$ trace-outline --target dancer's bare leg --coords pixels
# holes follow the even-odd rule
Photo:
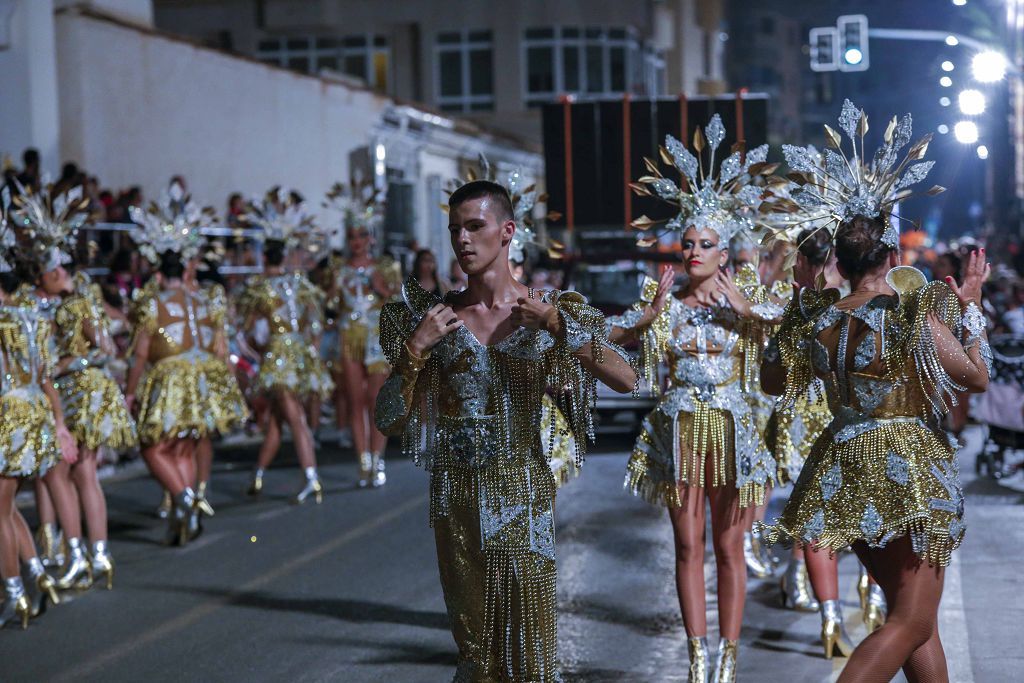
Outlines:
[[[78,493],[84,515],[90,542],[104,541],[108,539],[107,523],[107,507],[104,495],[97,476],[97,450],[80,448],[77,463],[71,467],[71,476]]]
[[[705,583],[704,576],[705,527],[705,491],[702,487],[681,486],[681,495],[683,506],[679,508],[668,508],[668,514],[674,530],[676,565],[676,587],[685,629],[689,639],[707,636]]]
[[[717,569],[717,585],[720,632],[721,638],[738,641],[740,634],[745,603],[747,575],[743,546],[743,534],[751,525],[750,517],[754,513],[750,508],[744,509],[739,508],[739,491],[731,481],[724,486],[707,489],[711,508],[712,538]]]

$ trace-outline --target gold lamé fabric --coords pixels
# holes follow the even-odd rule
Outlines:
[[[83,272],[75,276],[75,291],[63,299],[55,313],[57,349],[64,370],[56,379],[55,384],[60,394],[65,424],[80,446],[92,451],[104,445],[118,451],[137,445],[134,421],[128,411],[121,389],[106,368],[107,363],[114,359],[116,351],[110,331],[110,321],[104,309],[100,289]]]
[[[48,379],[52,355],[52,324],[50,318],[52,312],[40,310],[39,302],[32,297],[20,298],[22,305],[0,306],[0,439],[0,475],[7,477],[23,477],[42,476],[62,457],[55,435],[55,424],[51,406],[41,387]]]
[[[946,284],[935,282],[900,296],[880,296],[849,312],[835,307],[839,292],[802,290],[799,300],[789,306],[778,336],[781,360],[788,372],[783,407],[790,409],[816,378],[823,380],[832,420],[816,441],[781,517],[768,529],[770,542],[798,540],[837,551],[858,540],[881,547],[894,538],[909,535],[916,554],[929,564],[945,566],[964,535],[964,499],[959,479],[955,448],[939,426],[939,419],[948,409],[958,388],[941,367],[927,318],[932,313],[962,340],[960,303]]]
[[[318,347],[323,329],[323,293],[300,273],[257,278],[250,279],[238,303],[238,311],[244,319],[247,333],[251,334],[258,319],[266,320],[269,326],[269,338],[264,346],[256,385],[260,391],[271,393],[282,391],[290,392],[302,399],[312,395],[329,398],[334,386],[327,368],[321,360]]]
[[[785,485],[796,481],[816,440],[832,419],[825,396],[824,385],[818,380],[812,389],[804,395],[798,398],[792,408],[773,411],[766,427],[765,436],[766,443],[775,456],[778,466],[778,483]]]
[[[681,486],[736,486],[742,508],[762,503],[765,491],[775,477],[776,463],[758,428],[758,411],[752,400],[757,387],[760,359],[771,323],[781,315],[782,307],[772,301],[766,288],[757,284],[756,275],[748,269],[737,276],[740,288],[754,305],[754,318],[741,319],[723,298],[716,306],[692,308],[674,297],[654,321],[641,330],[642,366],[654,383],[658,363],[665,360],[669,368],[669,385],[653,411],[645,419],[627,466],[625,485],[629,491],[655,505],[681,507]],[[625,314],[608,320],[608,325],[636,330],[645,307],[651,302],[658,283],[648,277],[643,286],[644,298]]]
[[[400,266],[392,259],[383,257],[366,266],[355,266],[343,260],[336,261],[334,265],[336,274],[334,283],[337,300],[337,322],[339,334],[340,358],[363,364],[370,374],[387,373],[390,369],[380,344],[380,311],[388,299],[377,290],[375,280],[380,279],[386,288],[395,291],[401,286]]]
[[[564,415],[549,395],[545,394],[542,398],[541,429],[541,438],[544,455],[555,478],[556,485],[560,487],[579,475],[580,469],[577,463],[575,438]]]
[[[430,518],[435,531],[441,580],[459,656],[456,681],[557,681],[553,504],[556,488],[552,469],[542,439],[572,435],[574,468],[579,466],[586,440],[594,432],[589,411],[595,396],[593,378],[572,353],[593,340],[598,355],[623,352],[606,341],[603,316],[577,294],[557,292],[530,293],[557,307],[566,333],[561,341],[544,332],[520,328],[495,345],[483,346],[465,326],[445,337],[425,359],[411,356],[405,344],[422,315],[439,300],[411,279],[405,285],[404,302],[386,304],[381,315],[381,342],[393,370],[377,398],[376,425],[387,435],[402,435],[403,450],[430,470]],[[554,394],[553,403],[566,420],[552,432],[543,428],[544,394],[549,386],[565,389]]]

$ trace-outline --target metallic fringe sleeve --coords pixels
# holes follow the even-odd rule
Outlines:
[[[134,294],[128,317],[131,324],[130,352],[134,352],[135,347],[139,333],[144,332],[151,334],[157,330],[157,313],[156,290],[147,284],[144,288],[137,290]]]
[[[85,354],[89,348],[78,348],[82,345],[79,334],[81,321],[89,317],[91,313],[89,301],[78,292],[63,299],[60,306],[56,309],[54,319],[56,327],[55,338],[58,355],[61,357]]]
[[[820,293],[812,290],[802,289],[786,308],[776,335],[781,363],[787,370],[784,394],[781,399],[781,406],[792,408],[808,392],[815,377],[810,355],[811,341],[813,334],[813,321],[825,308],[830,302]]]
[[[671,328],[671,310],[674,300],[670,300],[663,311],[647,327],[638,329],[639,322],[646,307],[652,304],[657,290],[658,282],[649,277],[645,277],[641,289],[641,299],[621,315],[608,317],[605,324],[606,332],[610,334],[612,327],[618,327],[624,329],[637,329],[640,342],[640,353],[638,373],[649,385],[652,396],[661,392],[657,382],[659,364],[663,359]]]
[[[383,307],[380,318],[380,340],[382,349],[392,369],[391,373],[378,394],[376,406],[376,424],[382,433],[391,436],[402,436],[402,451],[418,464],[422,463],[429,449],[424,442],[425,430],[428,441],[433,439],[428,418],[432,397],[426,388],[436,376],[436,369],[428,358],[421,359],[415,358],[409,353],[406,344],[416,325],[413,313],[404,302],[390,302]]]
[[[949,328],[957,339],[962,339],[962,308],[959,301],[946,283],[936,281],[908,294],[902,303],[909,328],[910,339],[905,348],[912,356],[922,391],[927,398],[935,415],[941,417],[957,404],[957,393],[962,392],[966,389],[953,380],[941,365],[928,318],[929,314],[935,314],[943,324]],[[889,367],[894,367],[893,360],[905,363],[905,358],[886,358]]]

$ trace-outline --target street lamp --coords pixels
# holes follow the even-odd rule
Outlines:
[[[940,86],[945,87],[950,87],[952,84],[952,80],[949,76],[944,76],[939,79]]]
[[[946,72],[952,72],[955,68],[954,63],[948,60],[944,60],[941,65],[941,69]]]
[[[964,115],[971,116],[976,116],[985,112],[986,108],[986,100],[984,95],[981,91],[974,89],[967,89],[960,92],[958,96],[958,102],[960,110]]]
[[[973,57],[971,65],[972,73],[976,80],[983,83],[991,83],[999,81],[1005,77],[1008,67],[1007,59],[1002,53],[992,50],[988,50],[977,54]]]
[[[952,47],[958,45],[959,41],[957,37],[952,35],[950,35],[945,38],[945,44]]]
[[[972,121],[960,121],[954,125],[954,135],[958,142],[965,144],[972,144],[978,141],[979,137],[979,133],[977,125]]]
[[[979,145],[976,150],[977,155],[980,159],[984,160],[988,158],[989,154],[989,151],[986,145]]]
[[[941,134],[946,135],[949,131],[949,127],[945,124],[941,124],[937,127],[937,131]]]
[[[952,0],[953,4],[956,6],[963,6],[967,4],[967,0]]]
[[[951,102],[950,98],[945,96],[944,96],[939,99],[939,102],[942,107],[946,107],[950,106]]]

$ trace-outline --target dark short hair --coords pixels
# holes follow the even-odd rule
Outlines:
[[[821,229],[807,228],[800,232],[797,241],[799,251],[813,267],[820,267],[826,264],[831,247],[830,235],[827,229]]]
[[[38,150],[34,148],[26,148],[23,152],[22,159],[25,166],[39,163],[40,159],[40,154]]]
[[[459,187],[451,196],[449,200],[449,213],[454,212],[459,206],[468,201],[483,198],[491,199],[495,215],[501,223],[514,219],[514,213],[511,198],[507,190],[500,184],[487,180],[476,180]]]
[[[184,265],[180,256],[177,252],[170,250],[166,250],[160,256],[159,272],[166,278],[173,279],[182,277],[184,273]]]
[[[279,266],[283,263],[285,254],[285,244],[282,240],[269,239],[265,241],[264,250],[264,258],[266,265],[274,267]]]

